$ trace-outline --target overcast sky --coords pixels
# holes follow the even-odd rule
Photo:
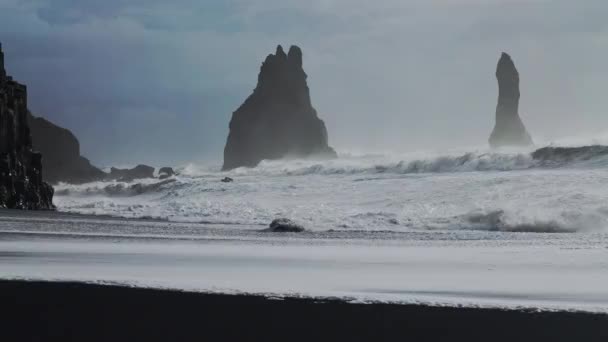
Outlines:
[[[593,136],[608,132],[608,20],[608,3],[604,0],[251,0],[0,0],[0,40],[3,44],[8,72],[29,87],[30,108],[36,113],[72,130],[80,139],[83,153],[98,165],[146,163],[221,162],[230,115],[254,89],[260,64],[277,44],[302,46],[314,105],[328,126],[330,142],[338,151],[405,151],[485,144],[493,126],[497,92],[494,70],[502,50],[511,54],[521,74],[522,89],[521,116],[535,140],[553,140],[571,136]]]

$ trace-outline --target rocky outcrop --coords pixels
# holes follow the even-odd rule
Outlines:
[[[169,178],[175,175],[177,175],[172,167],[163,167],[159,169],[159,179],[164,179]]]
[[[32,140],[28,123],[27,94],[26,86],[18,83],[6,74],[4,66],[4,55],[0,44],[0,207],[19,209],[53,209],[52,199],[54,191],[52,187],[43,181],[42,172],[42,154],[32,151]]]
[[[272,232],[286,233],[290,232],[295,233],[304,232],[305,228],[291,220],[286,218],[281,218],[273,220],[270,224],[268,228],[263,231]]]
[[[335,157],[336,153],[328,144],[328,136],[324,122],[318,118],[316,110],[312,107],[307,80],[307,76],[303,69],[303,58],[301,49],[292,45],[287,55],[280,45],[275,53],[268,56],[261,67],[257,86],[253,92],[233,115],[230,124],[230,131],[225,148],[223,169],[227,170],[243,166],[254,167],[261,161],[267,159],[280,159],[286,157],[305,157],[312,156]]]
[[[111,168],[111,172],[107,173],[92,165],[89,160],[80,155],[80,147],[79,142],[75,135],[69,130],[56,125],[46,119],[34,116],[28,115],[34,149],[40,151],[44,156],[42,162],[45,173],[44,179],[51,183],[65,182],[75,184],[107,180],[116,180],[129,182],[135,179],[154,178],[154,168],[146,165],[139,165],[131,169],[125,169]],[[176,174],[171,167],[160,168],[159,179],[166,179]]]
[[[503,53],[499,61],[497,68],[496,75],[499,87],[499,94],[498,103],[496,111],[496,124],[489,140],[490,145],[494,148],[512,146],[529,146],[534,144],[524,125],[518,113],[520,96],[519,80],[519,74],[509,54]]]
[[[556,147],[552,146],[541,148],[533,152],[532,156],[534,160],[540,161],[546,164],[559,164],[578,161],[585,161],[597,158],[605,158],[608,154],[608,146],[600,145],[590,145],[592,146],[569,147]]]
[[[131,169],[120,169],[112,167],[110,173],[107,178],[120,181],[129,182],[135,179],[154,178],[154,174],[155,168],[150,166],[140,164],[135,167]]]
[[[45,119],[29,115],[29,121],[31,129],[33,147],[43,154],[44,179],[51,183],[65,182],[70,183],[83,183],[95,181],[103,179],[106,176],[104,172],[91,164],[89,160],[80,155],[80,145],[78,140],[70,130],[60,127]]]

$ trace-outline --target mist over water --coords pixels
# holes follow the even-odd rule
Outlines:
[[[180,175],[168,181],[102,182],[80,185],[59,184],[55,201],[60,210],[132,217],[150,217],[176,221],[207,222],[257,228],[280,216],[291,217],[313,230],[348,229],[385,230],[430,229],[467,229],[529,231],[575,231],[602,229],[606,222],[602,181],[607,166],[604,156],[534,159],[530,150],[487,150],[487,139],[493,127],[497,94],[495,66],[502,50],[511,54],[521,77],[520,115],[538,148],[551,145],[580,146],[608,143],[607,101],[602,92],[606,77],[604,43],[606,4],[595,0],[582,5],[569,1],[529,2],[382,1],[378,4],[341,0],[329,2],[320,0],[306,3],[267,1],[206,5],[181,0],[161,7],[112,1],[100,7],[83,2],[36,3],[24,6],[14,1],[0,5],[0,29],[7,56],[6,64],[17,79],[29,85],[31,111],[72,130],[80,140],[83,154],[99,167],[151,164],[158,167],[182,164]],[[313,106],[327,125],[329,143],[341,156],[335,160],[295,160],[265,161],[254,168],[219,172],[231,113],[239,107],[255,85],[261,60],[279,44],[301,46]],[[219,183],[224,176],[234,177],[234,184]]]
[[[472,152],[454,151],[446,153],[376,154],[342,154],[335,160],[290,160],[264,161],[254,168],[242,168],[220,173],[220,165],[189,164],[181,168],[179,176],[165,181],[147,180],[130,183],[102,182],[79,185],[60,184],[56,189],[56,203],[60,210],[79,213],[160,219],[179,222],[195,222],[224,225],[226,229],[261,229],[276,217],[288,217],[315,231],[333,230],[400,231],[423,230],[474,230],[528,232],[600,232],[608,229],[608,193],[605,189],[605,180],[608,175],[608,150],[585,147],[573,153],[538,150],[533,158],[532,150],[493,151],[481,149]],[[233,183],[219,182],[225,176],[235,178]]]
[[[83,154],[98,166],[144,163],[182,164],[192,161],[220,161],[231,115],[253,89],[261,60],[279,44],[298,44],[303,50],[313,104],[327,125],[331,146],[341,151],[412,151],[485,144],[492,129],[497,92],[494,70],[501,51],[510,52],[521,74],[521,117],[535,140],[551,140],[576,134],[597,135],[608,126],[608,99],[604,96],[606,48],[605,40],[608,6],[604,1],[592,0],[581,3],[565,0],[533,1],[407,1],[383,0],[373,3],[349,0],[279,1],[205,1],[178,0],[169,3],[107,0],[102,5],[89,1],[10,1],[0,3],[0,37],[7,53],[6,62],[14,77],[29,86],[31,111],[71,130],[80,138]]]

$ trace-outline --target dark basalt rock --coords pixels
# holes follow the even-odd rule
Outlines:
[[[6,74],[4,67],[4,56],[0,45],[0,207],[19,209],[54,209],[52,202],[54,191],[51,186],[43,181],[42,172],[43,167],[41,154],[33,151],[29,123],[28,125],[27,91],[26,86],[18,83]]]
[[[301,232],[306,231],[304,227],[287,218],[280,218],[272,221],[268,228],[264,231],[271,232]]]
[[[141,164],[131,169],[120,169],[112,167],[109,176],[110,180],[111,179],[128,182],[135,179],[154,178],[154,174],[155,168],[150,166]]]
[[[303,58],[301,49],[293,45],[287,55],[280,45],[275,53],[268,56],[262,65],[258,78],[258,83],[253,93],[233,115],[230,124],[230,131],[225,148],[223,171],[239,167],[254,167],[261,161],[267,159],[280,159],[286,157],[305,157],[312,156],[335,157],[336,153],[328,144],[328,136],[324,122],[318,118],[316,110],[312,107],[307,80],[307,76],[302,67]]]
[[[52,183],[65,182],[75,184],[106,180],[130,181],[142,178],[153,178],[154,168],[144,165],[139,165],[132,169],[124,169],[112,168],[109,174],[92,165],[89,160],[81,156],[79,141],[71,131],[56,125],[46,119],[34,116],[30,114],[28,118],[31,128],[33,145],[40,150],[45,157],[42,162],[45,170],[45,180]],[[174,170],[168,166],[159,170],[159,178],[163,179],[168,178],[175,174]]]
[[[496,111],[496,124],[489,140],[491,147],[496,148],[510,146],[529,146],[534,144],[524,125],[518,113],[520,95],[519,80],[519,74],[509,54],[503,53],[498,63],[496,74],[499,87],[499,94],[498,103]]]
[[[65,182],[70,183],[83,183],[95,181],[103,179],[106,175],[103,171],[92,165],[89,160],[80,155],[80,148],[79,141],[71,131],[58,126],[43,118],[28,115],[31,130],[34,149],[40,151],[43,155],[44,179],[51,183]]]
[[[561,163],[577,161],[584,161],[593,159],[603,157],[608,155],[608,146],[598,145],[590,145],[592,146],[570,147],[552,147],[552,146],[541,148],[533,152],[532,155],[533,159],[547,163]]]
[[[159,179],[164,179],[169,178],[175,175],[177,175],[176,174],[173,168],[169,167],[163,167],[159,169]]]

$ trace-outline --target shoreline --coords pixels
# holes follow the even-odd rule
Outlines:
[[[183,222],[171,221],[167,219],[150,217],[126,217],[108,214],[89,214],[66,211],[62,211],[56,208],[52,210],[25,210],[4,208],[0,208],[0,218],[16,216],[21,217],[37,217],[48,218],[52,217],[69,218],[94,219],[112,221],[131,221],[140,222],[163,223],[172,223],[195,224],[205,225],[205,222]]]
[[[357,341],[406,339],[419,340],[444,340],[539,341],[608,340],[608,315],[594,313],[496,309],[388,304],[367,304],[349,303],[334,299],[276,298],[251,295],[215,294],[71,282],[57,282],[0,280],[0,300],[3,304],[2,314],[3,334],[10,341],[58,340],[67,341],[139,341],[242,340],[335,341],[342,340]]]
[[[25,221],[35,219],[49,220],[62,219],[68,220],[78,219],[88,221],[94,220],[109,223],[138,223],[155,225],[190,226],[209,231],[225,230],[229,233],[254,234],[259,236],[301,238],[307,239],[312,237],[329,238],[340,238],[358,236],[362,238],[372,238],[380,240],[391,239],[396,236],[423,235],[429,235],[441,233],[448,235],[459,234],[463,235],[484,234],[488,236],[506,236],[515,237],[538,236],[561,236],[587,234],[576,231],[509,231],[476,229],[444,230],[422,229],[398,230],[382,229],[384,230],[341,228],[337,228],[324,230],[308,229],[302,232],[283,232],[279,233],[267,231],[268,225],[260,223],[253,224],[221,223],[202,221],[182,221],[156,217],[129,217],[107,214],[80,213],[60,210],[25,210],[0,208],[0,222],[15,220]],[[30,233],[34,231],[4,230],[5,233]],[[158,235],[166,237],[170,235]]]
[[[314,298],[347,298],[362,302],[490,308],[568,310],[608,313],[608,276],[605,271],[605,241],[603,235],[559,234],[480,233],[464,231],[437,234],[429,232],[385,233],[346,232],[283,234],[231,229],[217,229],[196,225],[173,225],[127,220],[101,220],[88,216],[71,216],[39,215],[18,211],[0,217],[0,278],[22,280],[80,281],[106,284],[134,284],[156,288],[243,294],[305,295]],[[580,279],[594,279],[588,283]]]

